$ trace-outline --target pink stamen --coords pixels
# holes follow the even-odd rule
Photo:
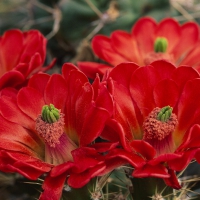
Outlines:
[[[175,147],[172,134],[178,122],[177,118],[175,114],[171,113],[171,116],[165,121],[161,121],[157,119],[158,114],[161,110],[162,109],[157,107],[148,115],[143,124],[143,140],[144,140],[150,144],[155,148],[157,156],[158,156],[164,153],[169,153],[173,152]]]
[[[40,114],[36,120],[36,130],[38,133],[50,147],[54,147],[55,148],[57,144],[60,144],[60,142],[59,140],[64,131],[64,114],[60,113],[60,116],[59,120],[53,123],[50,123],[43,121],[42,117]]]
[[[148,65],[153,62],[157,60],[163,60],[163,59],[169,62],[173,62],[174,60],[173,56],[167,53],[163,53],[159,52],[158,53],[154,52],[149,52],[151,53],[148,53],[144,59],[144,64],[147,65]]]
[[[151,140],[153,139],[161,141],[162,140],[167,136],[171,134],[175,129],[176,126],[178,122],[176,115],[172,113],[170,117],[167,121],[163,122],[158,120],[157,117],[158,114],[161,109],[157,107],[157,108],[154,109],[145,120],[143,124],[143,129],[144,133],[143,138],[145,140]]]

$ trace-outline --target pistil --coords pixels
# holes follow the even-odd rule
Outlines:
[[[154,43],[154,52],[160,52],[165,53],[167,51],[168,43],[167,39],[164,37],[160,37],[156,38],[156,39]]]
[[[145,65],[149,65],[151,63],[157,60],[165,60],[169,62],[173,62],[174,60],[174,59],[173,55],[168,53],[167,51],[168,45],[168,40],[164,37],[157,37],[154,42],[154,49],[151,53],[150,51],[148,54],[147,53],[144,59],[144,63]]]

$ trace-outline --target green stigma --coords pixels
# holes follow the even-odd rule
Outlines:
[[[53,123],[58,121],[60,117],[60,111],[56,108],[55,108],[53,104],[48,105],[50,106],[46,105],[44,105],[42,109],[42,117],[43,121],[44,121],[48,123]]]
[[[154,43],[154,52],[158,52],[156,53],[160,52],[165,53],[167,49],[168,45],[168,42],[166,38],[164,37],[160,37],[156,38],[156,39]]]
[[[164,106],[166,107],[163,107],[160,111],[157,116],[157,118],[159,121],[166,122],[170,117],[172,113],[173,108],[169,106]]]

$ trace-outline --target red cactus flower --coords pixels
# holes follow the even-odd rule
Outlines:
[[[156,60],[163,59],[171,62],[177,66],[184,65],[189,65],[198,69],[200,65],[199,57],[198,59],[200,53],[199,28],[197,24],[193,22],[188,22],[182,25],[181,26],[178,22],[171,18],[167,18],[158,23],[153,19],[148,17],[144,17],[137,21],[133,27],[131,33],[126,32],[121,30],[117,30],[112,33],[110,37],[102,35],[98,35],[93,38],[92,43],[92,47],[95,54],[101,59],[107,62],[109,64],[103,64],[88,62],[80,62],[79,65],[80,69],[85,72],[88,77],[94,78],[96,73],[104,74],[106,70],[119,64],[122,62],[134,62],[141,66],[147,65]]]
[[[85,75],[70,64],[65,64],[62,69],[62,75],[55,74],[51,76],[46,74],[35,74],[30,79],[27,87],[23,87],[19,92],[12,88],[6,88],[2,90],[0,100],[1,123],[0,126],[0,170],[7,172],[18,172],[30,179],[36,179],[41,175],[51,170],[51,168],[59,165],[65,162],[66,166],[69,170],[73,167],[76,172],[87,170],[84,180],[84,184],[92,177],[106,168],[99,156],[97,156],[98,152],[93,148],[92,149],[85,147],[96,139],[99,135],[104,127],[105,122],[112,113],[112,100],[110,95],[105,88],[101,90],[100,95],[94,95],[93,87],[88,81]],[[65,176],[59,176],[60,178],[56,177],[57,182],[54,186],[54,190],[51,190],[51,199],[58,200],[61,194],[63,184],[66,178]],[[51,185],[48,177],[43,188],[47,190],[45,195],[49,195],[48,190],[45,185]],[[79,158],[79,167],[73,163]],[[87,169],[95,165],[96,172],[92,169]],[[40,199],[47,199],[43,194]],[[73,151],[80,147],[81,150]],[[82,183],[78,181],[77,185]],[[82,157],[84,153],[86,157]]]
[[[173,172],[183,170],[194,157],[199,161],[200,137],[200,109],[199,105],[200,97],[200,74],[192,68],[183,66],[178,68],[165,61],[154,61],[151,65],[144,67],[140,67],[133,63],[123,63],[115,67],[101,84],[108,84],[108,89],[112,95],[115,103],[113,118],[109,121],[102,135],[103,138],[113,142],[121,141],[121,145],[127,153],[121,152],[125,157],[130,154],[135,154],[139,155],[144,159],[145,163],[138,167],[134,165],[133,177],[148,177],[150,176],[163,178],[167,184],[175,188],[181,188]],[[114,89],[109,90],[111,83]],[[118,152],[115,158],[119,156]]]
[[[44,63],[46,55],[46,44],[47,42],[44,36],[40,32],[36,30],[32,30],[25,32],[18,30],[7,30],[0,38],[0,89],[9,86],[14,87],[18,87],[24,83],[31,75],[40,71],[44,71],[51,67],[55,63],[53,63],[48,67],[42,67]]]

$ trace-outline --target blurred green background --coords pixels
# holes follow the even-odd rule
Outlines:
[[[36,29],[40,30],[48,39],[47,52],[47,57],[46,62],[49,63],[53,58],[57,58],[56,66],[54,67],[52,72],[59,72],[61,67],[64,62],[72,62],[76,64],[77,61],[93,61],[97,59],[93,54],[91,50],[90,43],[91,39],[97,34],[101,34],[110,35],[113,30],[120,29],[130,31],[134,23],[141,17],[146,16],[150,16],[154,18],[158,21],[166,17],[173,17],[181,23],[190,20],[200,23],[200,0],[16,0],[0,0],[0,35],[2,35],[6,30],[16,28],[23,30]],[[0,200],[30,200],[37,199],[41,190],[41,185],[42,181],[38,179],[37,183],[33,183],[16,174],[8,175],[0,172]],[[193,171],[198,174],[200,174],[200,167],[195,165],[196,166],[191,167],[188,174],[191,175]],[[198,186],[196,192],[198,192]]]

